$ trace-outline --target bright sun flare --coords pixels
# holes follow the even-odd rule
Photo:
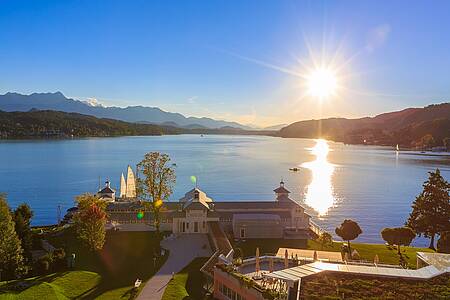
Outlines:
[[[325,98],[334,94],[337,86],[337,82],[335,73],[331,70],[326,68],[320,68],[322,69],[317,69],[310,74],[307,78],[308,93],[312,96],[320,98],[320,99]]]

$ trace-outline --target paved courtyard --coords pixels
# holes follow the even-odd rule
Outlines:
[[[161,246],[170,251],[169,256],[166,262],[162,267],[145,285],[137,299],[140,300],[157,300],[161,299],[167,285],[172,277],[172,273],[177,273],[191,261],[197,257],[208,257],[212,255],[209,245],[208,239],[206,234],[187,234],[174,238],[169,238],[162,241]]]

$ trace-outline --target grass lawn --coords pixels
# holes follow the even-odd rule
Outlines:
[[[244,242],[236,242],[234,246],[242,249],[244,257],[255,255],[256,247],[259,247],[262,254],[269,253],[275,254],[279,247],[285,247],[306,249],[321,250],[321,245],[313,240],[303,241],[305,240],[263,239],[257,240],[247,240]],[[351,243],[351,248],[357,250],[363,260],[372,261],[377,254],[381,263],[390,264],[399,264],[399,259],[396,248],[387,246],[383,244],[373,244]],[[410,268],[416,268],[416,252],[432,252],[434,251],[428,248],[410,247],[401,247],[402,253],[408,263]],[[334,242],[332,247],[327,247],[323,249],[325,251],[335,251],[340,252],[342,244],[342,242]]]
[[[3,282],[0,286],[0,299],[54,299],[70,299],[80,297],[87,291],[94,289],[101,282],[101,277],[96,273],[85,271],[68,271],[70,272],[56,273],[44,276],[35,277],[22,280],[24,288],[15,291],[18,281]]]
[[[178,273],[174,277],[167,286],[162,298],[162,300],[169,300],[194,299],[198,300],[203,299],[204,296],[202,291],[202,287],[205,281],[204,274],[199,270],[208,259],[209,258],[197,258],[192,261]]]
[[[61,236],[48,238],[55,247],[63,247],[68,255],[75,252],[76,256],[74,270],[28,279],[24,281],[33,285],[21,291],[13,291],[18,281],[0,285],[0,299],[70,299],[77,298],[128,299],[133,298],[131,291],[137,278],[147,281],[165,261],[166,257],[160,258],[155,269],[153,257],[157,241],[153,233],[147,232],[108,232],[104,248],[98,253],[91,252],[81,246],[80,242],[75,239],[71,230],[67,230]]]

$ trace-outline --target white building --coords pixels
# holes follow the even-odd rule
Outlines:
[[[197,188],[190,190],[177,202],[165,202],[161,212],[161,230],[177,234],[192,233],[208,233],[210,226],[217,223],[223,231],[233,235],[235,239],[259,238],[307,238],[309,233],[310,217],[302,206],[295,201],[289,198],[289,191],[284,187],[284,183],[280,181],[280,186],[274,190],[276,198],[272,201],[216,201],[208,197],[204,192]],[[153,221],[151,212],[145,210],[143,204],[139,201],[131,202],[113,202],[108,205],[107,209],[110,220],[117,224],[124,223],[144,223],[152,225]],[[138,218],[138,212],[144,212],[144,217]]]

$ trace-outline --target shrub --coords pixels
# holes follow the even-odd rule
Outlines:
[[[50,255],[45,255],[37,260],[35,268],[37,275],[41,275],[48,274],[51,268],[52,263],[52,259]]]
[[[59,271],[63,270],[66,266],[66,254],[63,248],[58,248],[57,250],[56,248],[52,254],[53,262],[53,268],[55,271]]]

